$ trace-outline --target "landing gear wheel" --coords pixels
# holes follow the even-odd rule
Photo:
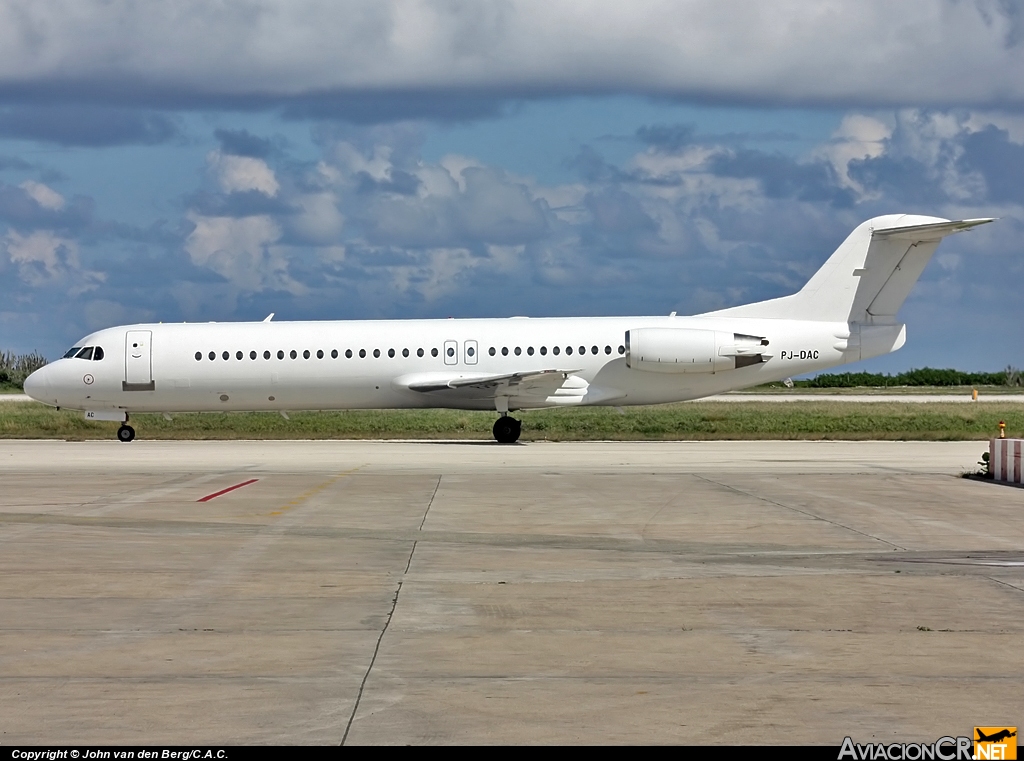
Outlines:
[[[117,432],[117,438],[123,442],[130,442],[134,439],[136,434],[134,428],[128,425],[122,425]]]
[[[498,443],[505,444],[515,443],[521,435],[521,421],[517,420],[506,415],[502,415],[495,423],[492,430],[494,437]]]

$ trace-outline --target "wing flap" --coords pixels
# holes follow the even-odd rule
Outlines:
[[[411,390],[424,393],[461,389],[492,390],[504,387],[518,391],[520,386],[547,385],[558,387],[571,375],[580,371],[577,369],[547,369],[538,371],[519,372],[487,376],[459,376],[447,379],[443,378],[409,382],[401,385]]]

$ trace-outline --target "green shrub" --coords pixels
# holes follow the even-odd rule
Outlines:
[[[4,386],[22,389],[25,379],[34,371],[47,364],[47,359],[37,352],[29,354],[18,355],[8,351],[0,351],[0,387]]]

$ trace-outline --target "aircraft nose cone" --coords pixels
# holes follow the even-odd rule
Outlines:
[[[46,397],[49,395],[50,385],[48,378],[48,368],[43,367],[30,374],[24,381],[24,390],[27,395],[38,401],[46,401]]]

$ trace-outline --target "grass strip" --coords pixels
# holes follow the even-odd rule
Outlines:
[[[700,402],[623,409],[601,408],[556,409],[514,413],[523,420],[522,440],[578,441],[583,440],[980,440],[997,436],[999,420],[1007,423],[1007,436],[1024,436],[1024,405],[1013,403],[862,403],[811,401],[779,403],[747,402],[738,403]],[[274,413],[194,413],[174,415],[172,422],[156,414],[132,414],[132,423],[141,439],[158,440],[317,439],[489,439],[496,413],[447,410],[362,410],[329,412],[293,412],[289,421]],[[80,412],[53,409],[32,403],[0,405],[0,438],[89,440],[114,438],[118,423],[87,422]]]

